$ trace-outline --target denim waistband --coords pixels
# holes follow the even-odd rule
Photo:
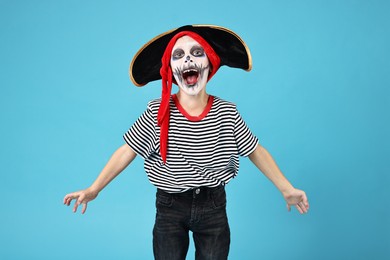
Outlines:
[[[225,185],[222,184],[216,187],[203,187],[203,186],[190,189],[184,192],[178,193],[169,193],[163,190],[159,189],[157,189],[157,193],[169,195],[175,197],[187,197],[191,198],[202,197],[207,197],[211,194],[222,189],[223,190]]]

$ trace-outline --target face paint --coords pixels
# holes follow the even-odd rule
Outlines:
[[[174,77],[178,85],[182,91],[189,95],[196,95],[205,88],[207,81],[209,73],[209,61],[205,52],[202,46],[195,40],[188,36],[184,36],[179,38],[172,49],[171,62],[170,62]]]

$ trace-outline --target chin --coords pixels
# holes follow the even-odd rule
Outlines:
[[[195,96],[199,94],[204,88],[196,85],[197,86],[183,86],[179,88],[186,94],[191,96]]]

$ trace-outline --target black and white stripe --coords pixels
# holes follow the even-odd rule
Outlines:
[[[160,154],[160,145],[159,140],[160,128],[157,124],[157,114],[161,99],[150,101],[146,110],[128,131],[124,135],[125,141],[134,151],[145,159],[144,167],[150,181],[155,186],[168,192],[182,192],[200,186],[215,187],[223,183],[227,183],[236,176],[239,168],[239,156],[248,156],[256,148],[258,140],[251,132],[241,117],[234,105],[215,96],[211,109],[207,115],[199,121],[190,121],[179,111],[172,99],[170,105],[171,110],[168,141],[167,163],[163,164]]]

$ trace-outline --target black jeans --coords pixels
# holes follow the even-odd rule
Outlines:
[[[153,231],[153,249],[155,259],[162,260],[174,260],[185,259],[188,250],[189,242],[189,231],[193,231],[193,237],[196,251],[195,256],[197,260],[204,259],[227,259],[230,242],[230,232],[226,212],[226,196],[224,186],[220,186],[216,188],[201,187],[182,193],[167,193],[158,189],[156,195],[156,206],[157,210],[155,223]]]

